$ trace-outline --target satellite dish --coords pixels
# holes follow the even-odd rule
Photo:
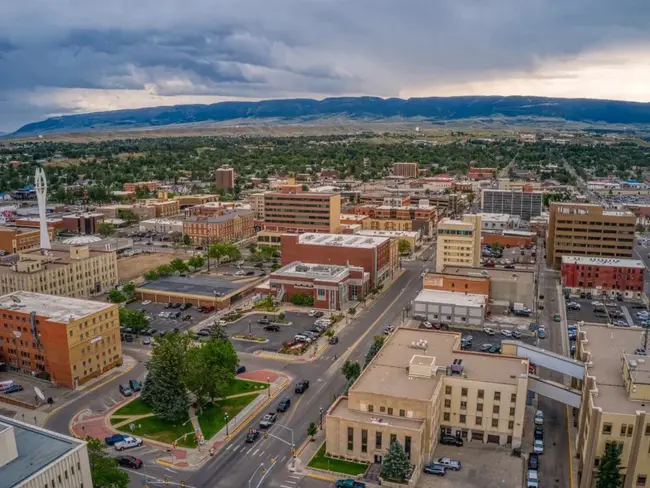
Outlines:
[[[40,388],[36,387],[34,387],[34,390],[36,395],[41,401],[45,402],[46,400],[43,393]]]
[[[17,304],[21,303],[21,300],[17,297],[13,295],[10,295],[10,299],[15,303]]]

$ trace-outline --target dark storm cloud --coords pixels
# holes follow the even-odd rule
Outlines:
[[[431,85],[479,80],[488,73],[533,69],[540,60],[570,58],[586,51],[620,47],[650,40],[650,2],[633,0],[393,0],[117,0],[108,2],[97,0],[4,0],[0,20],[0,93],[6,102],[12,94],[47,88],[141,89],[153,87],[158,94],[184,95],[193,94],[264,98],[297,95],[363,93],[392,97],[411,84]],[[12,113],[0,111],[0,124],[9,119],[20,120],[20,103],[12,101]]]

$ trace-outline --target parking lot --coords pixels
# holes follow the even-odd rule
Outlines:
[[[531,269],[535,267],[536,257],[532,257],[532,253],[536,252],[536,248],[528,249],[520,247],[512,247],[508,248],[503,248],[502,257],[498,258],[489,256],[482,253],[481,264],[484,266],[490,261],[494,262],[496,268],[502,268],[514,266],[518,268]]]
[[[37,397],[34,387],[39,388],[46,400],[50,396],[56,404],[59,400],[63,401],[63,396],[74,392],[69,389],[61,387],[55,387],[49,382],[37,379],[24,374],[13,373],[10,371],[4,371],[0,373],[0,382],[10,381],[14,381],[14,384],[22,386],[23,390],[1,395],[12,399],[34,405],[45,403]]]
[[[639,302],[624,301],[620,302],[614,299],[604,299],[601,297],[594,297],[591,299],[572,296],[567,302],[574,302],[580,304],[580,310],[573,310],[567,307],[567,320],[571,323],[581,321],[592,323],[596,323],[605,324],[609,323],[620,326],[640,326],[642,321],[636,314],[642,310],[645,310],[645,306]]]
[[[462,447],[438,445],[434,457],[447,457],[460,461],[462,466],[459,471],[447,470],[446,476],[438,476],[421,473],[417,484],[417,488],[473,488],[496,487],[521,487],[523,482],[523,458],[513,457],[508,449],[480,443],[475,445],[469,443]]]
[[[281,325],[279,332],[264,330],[264,325],[258,324],[258,320],[266,316],[272,321],[275,314],[270,314],[260,313],[250,314],[227,326],[229,336],[240,334],[246,335],[250,333],[254,336],[263,337],[269,340],[269,342],[263,343],[259,343],[237,340],[233,340],[232,343],[237,351],[250,353],[262,349],[272,351],[280,351],[284,342],[291,342],[295,335],[309,329],[314,323],[317,318],[309,317],[307,313],[285,312],[285,320],[291,322],[291,325]]]
[[[177,328],[183,331],[187,330],[191,327],[208,318],[210,314],[199,312],[195,306],[193,306],[186,310],[182,311],[178,308],[166,308],[165,304],[150,303],[145,305],[138,301],[128,304],[127,308],[134,310],[144,310],[150,317],[149,322],[149,326],[160,331],[170,331],[175,328]],[[174,312],[180,310],[181,318],[176,319],[161,317],[160,312]],[[183,317],[190,315],[190,320],[183,320]]]

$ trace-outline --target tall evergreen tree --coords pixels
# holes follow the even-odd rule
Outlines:
[[[601,458],[598,470],[596,474],[596,488],[620,488],[622,484],[620,470],[622,448],[623,444],[615,442],[607,442],[605,448],[604,454]]]
[[[394,480],[402,481],[412,466],[406,454],[403,447],[399,442],[396,441],[391,444],[387,453],[383,458],[382,463],[382,469],[381,473],[382,477]]]
[[[385,340],[385,336],[379,335],[374,335],[373,342],[365,358],[364,369],[366,368],[379,351],[383,345]]]

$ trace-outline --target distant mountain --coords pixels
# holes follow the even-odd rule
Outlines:
[[[562,119],[579,122],[595,122],[615,124],[650,124],[650,103],[644,103],[589,99],[573,99],[513,96],[463,96],[459,97],[438,97],[402,99],[397,98],[355,97],[328,98],[323,100],[305,99],[287,99],[252,102],[223,102],[207,105],[184,105],[124,110],[55,117],[46,120],[25,125],[11,135],[22,136],[51,133],[79,132],[95,130],[122,130],[192,123],[222,122],[232,120],[258,120],[271,119],[286,121],[312,120],[325,117],[342,116],[352,119],[379,120],[395,117],[402,118],[417,118],[433,121],[443,121],[482,117],[533,117]]]

